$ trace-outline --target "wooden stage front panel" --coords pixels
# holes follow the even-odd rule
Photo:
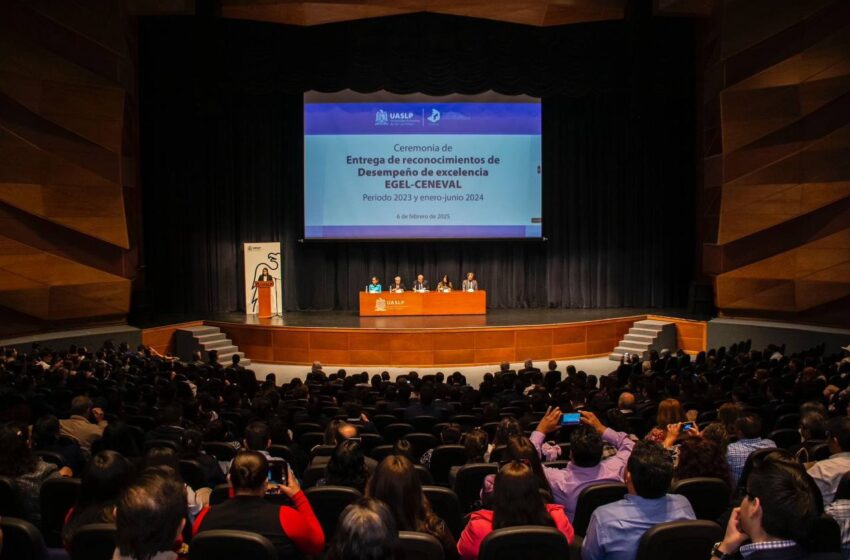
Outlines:
[[[481,315],[486,314],[486,294],[483,289],[473,292],[454,291],[445,293],[441,292],[427,292],[423,293],[408,291],[401,293],[384,292],[380,293],[374,293],[360,292],[359,307],[361,316],[408,316],[431,315]]]
[[[515,362],[527,359],[574,359],[609,355],[634,322],[648,317],[641,315],[584,322],[506,327],[428,328],[403,328],[404,324],[416,318],[397,318],[399,327],[367,328],[293,327],[213,321],[204,324],[220,327],[251,360],[262,363],[307,364],[317,361],[333,365],[362,366],[402,366],[409,367],[486,365],[506,361]],[[705,349],[706,322],[663,318],[676,322],[680,333],[680,348],[691,353]]]

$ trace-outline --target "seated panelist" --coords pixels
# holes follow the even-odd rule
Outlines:
[[[405,287],[400,276],[396,276],[394,279],[393,284],[390,285],[389,290],[392,292],[400,293],[405,291]]]
[[[474,272],[468,272],[466,278],[462,284],[462,290],[470,292],[478,290],[478,285],[477,281],[474,277]]]
[[[373,276],[370,283],[367,287],[367,291],[370,293],[382,293],[382,287],[377,276]]]
[[[425,280],[423,275],[419,274],[416,279],[416,281],[413,285],[413,291],[420,292],[425,292],[429,291],[429,284],[427,280]]]
[[[449,279],[448,275],[444,275],[440,281],[437,286],[437,290],[441,292],[450,292],[453,288],[452,283]]]

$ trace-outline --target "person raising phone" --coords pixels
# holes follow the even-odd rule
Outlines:
[[[300,558],[319,555],[323,551],[325,540],[323,531],[308,501],[292,471],[286,468],[280,476],[287,479],[275,488],[292,500],[295,508],[279,504],[265,498],[269,490],[269,463],[262,454],[254,451],[242,451],[234,458],[228,479],[232,489],[233,497],[218,505],[203,509],[198,515],[193,526],[193,535],[210,530],[240,530],[258,533],[269,539],[275,547],[280,558]]]

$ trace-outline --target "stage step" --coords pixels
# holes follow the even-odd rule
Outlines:
[[[628,332],[609,356],[609,360],[620,361],[626,353],[639,355],[642,360],[646,358],[651,350],[659,351],[663,349],[676,350],[676,328],[675,323],[663,321],[646,319],[635,322]]]
[[[203,361],[208,361],[210,352],[214,350],[217,354],[217,362],[228,367],[232,362],[232,356],[237,354],[240,358],[240,365],[244,367],[250,366],[251,362],[218,327],[206,326],[196,326],[178,329],[175,333],[175,340],[176,352],[179,358],[186,362],[192,361],[192,356],[195,351],[201,351]]]

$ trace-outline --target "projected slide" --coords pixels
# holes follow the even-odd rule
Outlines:
[[[539,99],[523,96],[504,96],[490,93],[473,96],[432,97],[423,95],[361,94],[350,92],[327,94],[308,92],[304,101],[304,199],[305,239],[386,239],[541,238],[541,115]]]

